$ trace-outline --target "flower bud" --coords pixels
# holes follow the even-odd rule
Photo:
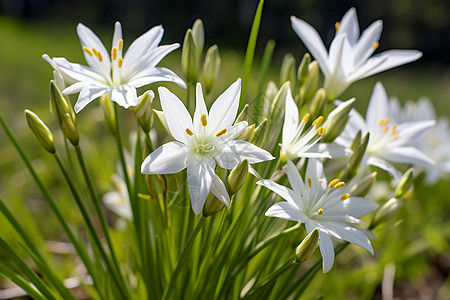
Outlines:
[[[113,105],[114,105],[109,96],[109,94],[105,94],[100,97],[100,105],[102,109],[105,122],[107,126],[107,127],[114,136],[116,132],[115,121],[116,123],[114,109]]]
[[[225,205],[223,202],[218,199],[217,198],[214,194],[210,193],[207,198],[204,205],[202,213],[204,217],[208,217],[213,215],[221,211]]]
[[[384,204],[384,205],[379,208],[375,214],[371,224],[368,229],[372,229],[374,228],[380,224],[385,222],[387,221],[396,215],[398,211],[401,206],[403,200],[399,198],[391,198],[391,199]]]
[[[309,64],[308,69],[308,75],[304,83],[300,88],[300,98],[304,101],[308,100],[309,99],[313,96],[317,89],[319,78],[319,67],[317,62],[315,61],[314,61]]]
[[[266,119],[265,119],[255,128],[252,140],[251,142],[257,146],[259,146],[258,147],[262,145],[264,138],[268,120]]]
[[[63,116],[62,121],[62,125],[61,127],[65,137],[70,141],[72,145],[77,146],[79,143],[79,137],[78,132],[75,126],[69,113],[67,113]]]
[[[241,112],[236,119],[234,123],[235,124],[236,124],[242,121],[245,121],[247,117],[249,106],[250,105],[246,104],[245,105],[242,110]]]
[[[298,247],[297,246],[295,257],[296,262],[301,262],[305,261],[311,256],[318,246],[319,236],[319,231],[316,227],[313,231],[306,236]]]
[[[321,88],[316,91],[316,92],[310,104],[309,109],[311,116],[312,120],[322,115],[325,108],[327,102],[325,89]]]
[[[152,107],[152,103],[155,96],[153,91],[149,90],[150,91],[147,91],[139,97],[138,98],[139,102],[136,106],[132,107],[132,110],[136,116],[140,125],[144,132],[148,133],[150,130],[152,126],[152,120],[153,122],[152,115],[153,112]]]
[[[254,135],[255,128],[255,124],[251,124],[253,125],[248,126],[246,130],[240,135],[236,138],[239,140],[248,141],[249,143],[252,139]]]
[[[53,138],[53,135],[49,128],[45,124],[37,115],[26,108],[25,112],[25,116],[29,127],[39,142],[47,151],[51,153],[55,153],[56,151]]]
[[[350,157],[346,168],[343,172],[340,177],[342,181],[343,180],[347,181],[354,177],[357,173],[360,164],[362,159],[364,156],[369,140],[369,133],[367,133],[357,144],[353,150],[354,151],[352,155]]]
[[[278,118],[281,114],[281,113],[284,109],[287,92],[290,88],[290,82],[285,82],[282,86],[278,91],[272,102],[271,108],[269,112],[269,118],[275,118],[271,120],[278,120]]]
[[[191,29],[188,29],[185,36],[183,44],[182,53],[182,57],[181,61],[182,69],[185,75],[187,82],[195,82],[197,79],[198,72],[199,58],[192,31]]]
[[[237,192],[242,186],[245,180],[248,173],[249,167],[248,159],[246,158],[243,160],[233,168],[228,177],[228,184],[230,193],[233,194]]]
[[[408,192],[413,186],[413,168],[410,168],[402,175],[397,185],[394,193],[394,197],[397,198],[405,198],[405,196]]]
[[[209,94],[215,82],[218,77],[220,69],[221,61],[217,45],[213,45],[208,49],[204,63],[203,68],[203,72],[205,83],[205,88],[206,94]]]
[[[203,55],[202,54],[204,46],[205,35],[204,34],[204,27],[202,21],[198,18],[194,23],[192,29],[192,33],[195,44],[197,50],[197,54],[199,58]]]
[[[311,57],[309,53],[306,53],[303,57],[298,69],[297,73],[297,77],[299,86],[302,86],[306,79],[308,75],[308,66],[310,65],[311,61]]]
[[[296,66],[295,59],[292,55],[292,54],[287,53],[284,57],[282,61],[280,75],[280,80],[279,82],[281,86],[283,83],[288,81],[295,85],[296,81],[296,71],[295,73]]]
[[[165,129],[169,134],[170,132],[169,127],[167,123],[167,121],[163,112],[155,109],[153,109],[153,111],[158,118]]]
[[[70,113],[70,107],[67,101],[62,94],[59,89],[55,82],[56,81],[51,80],[50,83],[50,103],[51,111],[53,112],[57,119],[59,124],[61,125],[62,123],[63,115],[67,113]]]
[[[373,184],[375,183],[377,175],[377,172],[373,172],[367,176],[363,178],[356,184],[351,188],[349,193],[353,196],[358,196],[362,197],[366,195],[369,191]]]
[[[324,125],[325,129],[326,128],[324,136],[322,138],[321,142],[328,143],[332,142],[341,134],[345,127],[348,121],[349,117],[350,110],[352,109],[355,98],[346,101],[340,104],[328,115],[327,120]]]

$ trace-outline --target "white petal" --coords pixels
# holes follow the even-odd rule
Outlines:
[[[369,199],[364,197],[350,197],[342,202],[344,210],[345,213],[351,216],[358,218],[363,216],[369,213],[374,210],[378,207],[378,204],[377,204]]]
[[[374,166],[384,170],[390,174],[394,179],[396,181],[399,179],[402,174],[392,165],[385,160],[380,158],[373,157],[369,157],[366,164]]]
[[[218,199],[222,202],[228,207],[230,206],[230,199],[228,193],[224,184],[220,178],[214,173],[213,181],[211,187],[211,193],[213,193],[216,197]]]
[[[302,179],[298,170],[291,160],[287,160],[286,165],[286,173],[288,177],[289,182],[296,194],[301,195],[305,195],[305,187]]]
[[[295,221],[302,223],[306,221],[306,216],[295,206],[287,202],[279,202],[274,204],[266,211],[265,215],[269,217],[274,217]]]
[[[375,50],[373,47],[374,43],[378,42],[380,38],[383,26],[382,20],[379,20],[374,22],[362,33],[361,37],[358,41],[354,46],[354,51],[355,67],[359,67],[361,63],[365,62]]]
[[[282,135],[282,144],[286,144],[292,141],[296,134],[297,128],[299,124],[299,112],[297,106],[294,101],[292,95],[290,87],[288,87],[286,94],[285,110],[285,114]]]
[[[208,113],[204,99],[202,88],[200,83],[197,83],[196,88],[196,107],[194,112],[193,125],[194,123],[195,132],[199,132],[201,131],[203,126],[201,122],[201,114],[205,114],[209,122]],[[207,130],[209,127],[208,125]]]
[[[123,48],[120,50],[118,49],[119,41],[123,39],[121,23],[117,21],[114,26],[114,30],[111,49],[113,49],[115,46],[117,49],[117,53],[118,51],[117,57],[122,57],[122,54]]]
[[[91,84],[84,82],[77,82],[73,84],[64,89],[62,92],[65,95],[69,95],[74,94],[79,92],[86,86],[90,85]]]
[[[191,158],[188,162],[187,169],[187,173],[188,185],[192,209],[196,215],[200,214],[206,199],[210,191],[214,176],[214,161],[211,159],[206,159]]]
[[[103,88],[105,87],[101,87],[90,85],[86,85],[88,86],[83,87],[80,93],[77,101],[74,107],[75,112],[77,113],[82,110],[85,106],[97,98],[107,93],[108,89]]]
[[[258,185],[261,185],[269,189],[277,194],[292,205],[297,208],[300,209],[299,200],[299,196],[301,195],[296,195],[296,193],[292,190],[286,187],[272,181],[270,180],[264,179],[257,182]]]
[[[247,121],[242,121],[234,125],[223,135],[225,140],[233,140],[237,138],[240,135],[248,128],[248,124]]]
[[[328,54],[322,41],[322,40],[316,30],[310,25],[304,21],[297,18],[291,15],[291,21],[292,27],[297,34],[303,42],[308,50],[311,54],[317,61],[321,69],[325,76],[328,76],[330,72],[328,65]]]
[[[327,183],[325,175],[323,166],[320,160],[315,158],[310,158],[308,162],[307,168],[306,170],[305,179],[311,178],[312,182],[311,189],[314,191],[323,191],[327,189]],[[323,179],[319,183],[318,179]],[[315,194],[313,191],[313,195]]]
[[[269,152],[258,147],[248,142],[240,140],[235,140],[224,143],[219,153],[213,155],[219,165],[220,166],[225,169],[231,169],[244,159],[247,158],[250,164],[257,163],[274,159],[274,158]]]
[[[338,34],[346,33],[348,39],[351,45],[355,44],[359,37],[359,26],[358,22],[355,8],[350,8],[346,13],[340,22],[338,31],[335,33]]]
[[[81,44],[82,48],[86,47],[92,51],[93,48],[100,52],[102,59],[101,63],[95,55],[91,56],[85,51],[83,50],[84,57],[89,65],[96,70],[105,77],[108,77],[111,71],[110,60],[109,52],[106,49],[101,41],[94,32],[83,24],[79,23],[77,27],[77,33],[79,37]]]
[[[92,69],[88,67],[75,63],[71,63],[64,58],[53,58],[53,62],[58,66],[59,71],[76,81],[81,81],[99,85],[103,84],[107,85],[108,83],[106,79],[98,73]]]
[[[414,61],[418,59],[422,56],[422,52],[414,50],[388,50],[377,55],[372,58],[378,57],[387,59],[383,63],[366,74],[365,77],[382,72],[383,71]]]
[[[129,78],[128,84],[133,86],[137,88],[156,82],[166,81],[167,82],[173,82],[182,88],[186,88],[185,82],[177,75],[169,69],[161,67],[155,67],[157,68],[146,69],[141,72],[137,75],[130,79]]]
[[[368,126],[372,130],[379,127],[379,123],[381,119],[390,118],[388,97],[386,92],[383,86],[380,82],[377,82],[372,93],[367,110],[366,114],[366,118]]]
[[[406,122],[397,125],[397,132],[400,138],[396,141],[403,141],[409,144],[417,142],[417,139],[423,135],[426,132],[432,128],[436,124],[434,120],[428,121]]]
[[[128,85],[123,85],[115,87],[114,87],[110,89],[110,99],[126,109],[131,106],[136,106],[138,103],[137,93],[136,90],[137,89],[132,86]]]
[[[42,57],[45,60],[50,64],[52,68],[60,74],[68,84],[72,84],[78,81],[74,79],[63,72],[59,67],[54,60],[50,58],[47,54],[43,54]],[[59,58],[62,59],[64,58]],[[59,85],[58,86],[59,88]]]
[[[159,87],[158,90],[160,96],[161,104],[168,126],[171,133],[174,138],[181,142],[186,144],[188,140],[188,136],[185,129],[189,128],[192,132],[193,128],[192,119],[183,103],[179,100],[177,96],[164,87]]]
[[[414,147],[408,146],[400,147],[390,148],[384,153],[383,153],[382,157],[392,162],[412,164],[423,165],[421,166],[432,165],[436,164],[432,160],[421,151]]]
[[[326,227],[327,231],[332,234],[336,238],[344,240],[359,246],[367,250],[373,255],[373,248],[368,237],[359,230],[355,228],[344,223],[336,222],[327,222],[322,226]]]
[[[159,46],[150,52],[145,58],[147,61],[148,65],[153,67],[157,65],[163,58],[171,52],[179,48],[181,44],[175,43],[174,44]]]
[[[131,220],[133,219],[133,216],[129,200],[124,198],[122,193],[115,191],[114,191],[106,193],[102,198],[102,202],[107,208],[121,217]]]
[[[178,142],[173,141],[165,144],[161,146],[155,150],[149,155],[145,159],[141,166],[141,173],[146,174],[173,174],[178,172],[186,168],[187,164],[187,154],[188,148],[184,145]]]
[[[328,233],[322,229],[319,228],[319,248],[322,256],[323,264],[323,273],[326,273],[331,270],[332,266],[333,266],[335,254],[334,251],[333,243]],[[309,230],[308,233],[310,233]]]
[[[349,119],[344,130],[340,135],[334,142],[345,147],[349,147],[359,131],[361,131],[363,136],[368,132],[368,128],[364,119],[355,109],[351,109],[349,115]]]
[[[239,101],[241,90],[241,80],[239,77],[225,92],[220,95],[211,107],[209,114],[208,127],[209,132],[216,132],[224,128],[229,128],[233,123],[236,118],[237,113],[239,105]]]
[[[323,157],[332,158],[334,159],[346,157],[352,154],[352,150],[343,146],[333,144],[323,143],[318,143],[311,147],[308,151],[308,152],[312,153],[316,153],[320,155],[316,157]],[[313,157],[311,156],[304,156],[307,157]]]
[[[344,65],[342,61],[344,56],[345,58],[344,51],[344,44],[347,38],[345,34],[335,36],[330,47],[328,61],[328,65],[332,76],[341,77],[345,83],[345,75],[341,66]]]

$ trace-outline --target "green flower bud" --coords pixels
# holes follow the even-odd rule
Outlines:
[[[246,130],[240,135],[236,138],[239,140],[242,140],[250,142],[252,139],[254,135],[255,128],[255,124],[251,124],[253,125],[248,126]]]
[[[279,80],[280,85],[288,81],[295,85],[296,81],[296,71],[295,73],[296,65],[295,59],[291,54],[287,53],[284,57],[282,61],[280,75],[280,82]]]
[[[318,246],[319,236],[319,231],[316,227],[311,233],[306,236],[298,247],[297,246],[295,257],[296,262],[301,262],[305,261],[311,256]]]
[[[213,215],[221,211],[225,205],[223,202],[218,199],[211,193],[210,193],[207,198],[204,205],[202,213],[204,217],[208,217]]]
[[[249,167],[248,159],[246,158],[243,160],[233,168],[228,177],[228,184],[230,193],[233,194],[237,192],[242,186],[243,185],[248,173]]]
[[[314,61],[309,64],[308,69],[308,75],[304,83],[300,88],[300,98],[304,101],[308,100],[313,96],[317,89],[319,78],[319,67],[317,62],[315,61]]]
[[[375,214],[371,224],[368,229],[372,229],[374,228],[380,224],[384,223],[395,216],[400,208],[403,200],[399,198],[391,198],[391,199],[384,204],[384,205],[379,208]]]
[[[25,112],[25,116],[29,127],[39,142],[47,151],[51,153],[55,153],[56,151],[53,138],[53,134],[50,130],[40,118],[34,113],[26,108]]]
[[[349,117],[350,110],[352,109],[355,98],[346,101],[340,104],[328,115],[327,120],[324,124],[325,132],[322,138],[321,142],[328,143],[332,142],[341,134],[345,127],[348,121]]]
[[[213,45],[208,49],[204,63],[203,68],[203,72],[205,83],[205,88],[206,94],[209,94],[215,82],[218,77],[220,69],[221,61],[217,45]]]
[[[375,183],[377,175],[377,172],[373,172],[359,181],[358,183],[351,188],[349,193],[354,196],[358,196],[362,197],[366,195],[369,191],[373,184]]]
[[[312,120],[322,115],[325,108],[327,102],[325,89],[321,88],[316,91],[316,92],[310,104],[309,109]]]
[[[245,121],[247,117],[249,106],[250,105],[246,104],[245,105],[242,110],[241,112],[236,119],[234,123],[235,124],[236,124],[242,121]]]
[[[112,134],[115,135],[116,131],[115,122],[115,116],[113,103],[109,96],[109,94],[105,94],[100,97],[100,106],[101,106],[105,122],[107,126],[107,127]]]
[[[153,91],[150,90],[138,97],[139,103],[131,109],[136,116],[140,125],[144,132],[148,133],[151,129],[153,120],[152,115],[153,114],[152,103],[155,96]]]
[[[75,126],[69,113],[67,113],[63,116],[62,121],[62,125],[61,127],[65,137],[70,141],[72,145],[77,146],[79,143],[79,137],[78,132]]]
[[[268,121],[267,119],[264,119],[255,129],[253,137],[251,142],[257,146],[261,146],[263,142]]]
[[[66,99],[62,94],[59,89],[55,82],[56,81],[51,80],[50,83],[50,97],[51,111],[53,112],[57,119],[59,124],[60,124],[61,126],[63,117],[66,113],[70,113],[70,107]]]
[[[158,118],[165,129],[170,135],[170,132],[165,116],[163,112],[155,109],[153,109],[153,111]]]
[[[205,35],[204,34],[204,27],[202,21],[198,18],[194,23],[193,27],[192,28],[192,33],[194,40],[197,52],[197,53],[199,59],[202,55],[203,50],[204,46]]]
[[[410,168],[403,174],[398,183],[394,193],[394,197],[397,198],[405,198],[405,196],[408,192],[413,186],[413,170],[414,169]]]
[[[278,120],[278,118],[281,114],[282,111],[284,111],[285,102],[287,90],[288,90],[290,86],[290,82],[285,82],[282,86],[278,91],[272,102],[271,108],[269,113],[270,115],[268,119],[274,118],[271,120]]]
[[[182,59],[181,61],[182,69],[185,75],[187,82],[195,82],[197,79],[198,72],[199,58],[194,39],[191,29],[188,29],[185,36],[183,44],[182,53]]]
[[[342,181],[347,181],[354,177],[357,173],[360,164],[362,159],[364,156],[369,140],[369,133],[367,133],[360,141],[356,147],[356,149],[353,149],[353,153],[350,157],[346,168],[340,177]]]
[[[299,86],[302,86],[306,79],[309,73],[308,68],[311,62],[311,57],[309,53],[306,53],[303,57],[298,69],[297,73],[297,77]]]

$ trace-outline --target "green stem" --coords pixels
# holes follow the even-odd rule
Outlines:
[[[186,262],[187,261],[187,257],[189,253],[194,241],[196,237],[200,231],[205,221],[205,219],[201,214],[193,233],[189,237],[187,242],[184,247],[175,269],[173,272],[171,277],[169,283],[165,289],[162,298],[163,300],[167,299],[174,287],[174,285],[179,274],[182,268]]]
[[[1,274],[12,281],[25,291],[26,293],[34,299],[39,300],[47,300],[39,291],[23,278],[12,271],[8,268],[2,263],[0,263],[0,274]]]

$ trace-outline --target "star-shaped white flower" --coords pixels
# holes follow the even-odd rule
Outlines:
[[[178,48],[180,44],[158,46],[164,31],[161,25],[154,27],[133,42],[129,47],[125,55],[123,55],[124,42],[122,38],[122,30],[120,22],[116,22],[113,36],[111,53],[109,53],[95,33],[83,24],[77,25],[77,31],[86,61],[89,66],[72,63],[63,58],[51,58],[44,53],[43,58],[50,63],[53,68],[61,73],[70,86],[63,90],[63,94],[70,94],[79,93],[78,101],[75,105],[75,111],[79,112],[89,103],[108,92],[111,100],[126,108],[137,105],[138,101],[136,89],[154,82],[165,81],[171,81],[182,87],[186,87],[185,82],[171,70],[156,66],[167,54]]]
[[[380,20],[374,22],[360,35],[359,27],[355,9],[351,8],[344,16],[340,22],[336,23],[336,35],[332,42],[328,53],[317,31],[310,25],[304,21],[292,16],[291,21],[293,29],[301,39],[311,54],[317,61],[325,77],[324,87],[329,98],[333,98],[337,97],[352,83],[358,80],[400,65],[416,60],[422,56],[421,52],[414,50],[392,50],[386,51],[371,57],[373,53],[379,46],[378,42],[382,31],[382,21]]]
[[[299,117],[299,110],[293,99],[290,87],[289,86],[286,93],[285,108],[285,115],[282,133],[282,142],[280,145],[286,158],[292,160],[296,158],[303,157],[331,158],[342,157],[349,153],[345,148],[337,145],[322,143],[318,143],[324,132],[325,128],[320,126],[323,120],[322,115],[313,121],[309,129],[305,130],[305,126],[309,122],[310,116],[309,112],[305,115],[300,122]]]
[[[374,88],[366,113],[366,120],[355,110],[351,110],[349,120],[344,130],[341,134],[335,141],[336,143],[349,148],[353,140],[359,131],[364,135],[370,132],[369,142],[361,165],[372,165],[385,170],[391,174],[396,179],[400,179],[401,173],[390,163],[403,163],[423,166],[435,163],[422,152],[413,146],[419,138],[436,123],[433,121],[422,121],[397,123],[392,112],[386,91],[381,83],[377,83]]]
[[[192,208],[195,214],[199,214],[210,191],[228,207],[230,202],[229,196],[223,183],[215,173],[216,164],[225,169],[231,169],[246,157],[251,164],[269,160],[274,158],[270,153],[248,142],[235,139],[248,128],[247,122],[243,121],[233,125],[238,110],[241,85],[240,78],[216,99],[209,112],[207,111],[200,83],[197,84],[196,93],[196,107],[193,120],[181,100],[167,89],[162,87],[158,89],[165,118],[169,129],[172,135],[177,141],[167,143],[159,147],[146,158],[142,165],[141,170],[143,174],[173,174],[187,168],[188,185]]]
[[[331,237],[347,241],[362,247],[373,254],[373,248],[368,238],[358,224],[363,224],[358,218],[374,210],[378,205],[365,197],[352,197],[343,183],[336,179],[327,183],[322,163],[317,159],[309,159],[305,176],[307,180],[303,181],[296,167],[291,161],[287,160],[287,175],[292,189],[286,187],[269,180],[262,180],[257,182],[276,193],[286,201],[276,203],[268,209],[265,216],[274,217],[305,223],[306,229],[308,233],[312,232],[316,227],[319,231],[319,246],[323,261],[323,273],[329,272],[334,262],[334,250]]]

